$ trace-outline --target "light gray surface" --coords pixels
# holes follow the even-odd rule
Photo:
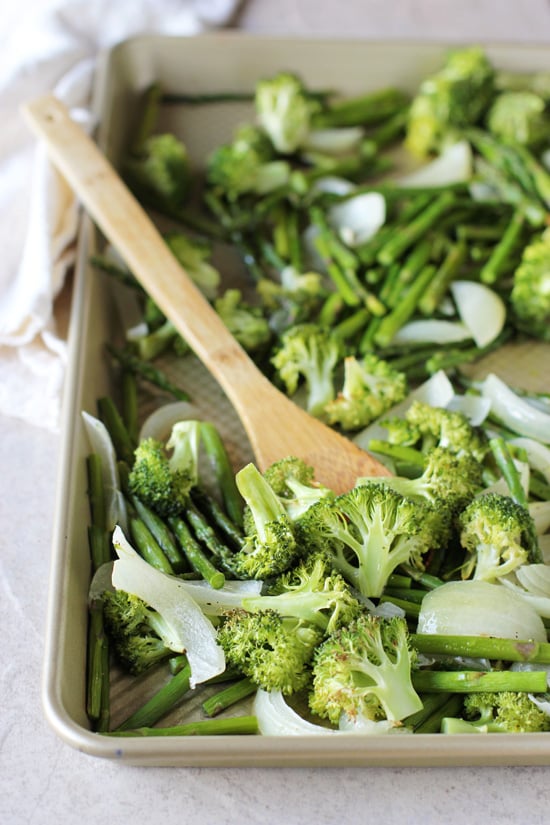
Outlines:
[[[452,769],[241,769],[177,769],[133,768],[106,762],[74,751],[58,739],[44,721],[40,701],[43,633],[59,437],[12,419],[1,419],[0,561],[2,649],[0,679],[0,822],[12,825],[23,823],[105,823],[177,821],[197,825],[309,823],[324,825],[371,822],[433,825],[472,822],[537,824],[549,822],[549,768]],[[550,6],[541,0],[491,0],[448,2],[397,0],[317,2],[310,0],[252,0],[239,18],[239,27],[252,32],[380,37],[548,42],[550,38]]]

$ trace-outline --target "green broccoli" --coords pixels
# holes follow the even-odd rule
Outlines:
[[[256,84],[255,97],[255,108],[258,122],[269,138],[276,151],[284,155],[292,154],[303,145],[309,134],[313,116],[319,109],[319,103],[311,96],[298,76],[289,72],[281,72],[271,77],[261,80]]]
[[[208,185],[219,191],[227,200],[234,201],[246,193],[251,193],[259,195],[266,194],[286,184],[290,175],[290,168],[287,162],[275,157],[270,142],[258,128],[245,123],[237,129],[232,141],[215,149],[208,159],[206,172]]]
[[[394,417],[380,422],[387,430],[389,443],[411,446],[425,452],[437,446],[446,448],[458,456],[470,454],[479,461],[483,461],[489,449],[487,436],[482,429],[471,424],[465,414],[459,411],[452,411],[442,407],[432,406],[422,401],[414,401],[408,409],[403,417]]]
[[[465,508],[483,488],[483,466],[472,454],[457,455],[445,447],[435,447],[427,451],[425,458],[425,465],[422,474],[414,478],[395,476],[377,479],[377,481],[407,497],[425,499],[434,505],[450,507],[455,513]],[[359,478],[358,483],[363,483]]]
[[[363,718],[377,721],[386,719],[398,723],[424,706],[412,684],[411,672],[414,664],[414,653],[410,650],[407,626],[404,619],[397,617],[386,619],[364,614],[349,625],[336,631],[316,649],[313,664],[313,685],[309,700],[311,710],[318,715],[338,725],[342,716],[352,719]]]
[[[334,497],[334,493],[330,489],[314,480],[314,468],[295,456],[289,456],[275,462],[264,471],[263,475],[282,502],[289,516],[294,523],[314,504],[322,499]]]
[[[474,499],[458,516],[458,522],[460,542],[468,555],[462,570],[462,577],[491,581],[507,574],[524,564],[534,560],[531,555],[530,544],[534,531],[533,521],[527,508],[515,502],[511,497],[497,493],[489,492]]]
[[[253,578],[260,579],[276,576],[289,569],[299,555],[299,548],[296,541],[291,521],[282,502],[254,464],[249,463],[236,474],[235,479],[237,487],[245,502],[244,515],[244,537],[242,547],[231,557],[234,568],[242,578]]]
[[[212,254],[212,248],[206,241],[195,238],[189,237],[181,232],[174,231],[165,234],[164,238],[173,254],[193,281],[209,299],[213,299],[217,294],[221,281],[221,274],[209,261]]]
[[[276,333],[281,334],[287,329],[294,325],[307,322],[316,316],[327,296],[327,291],[323,282],[323,276],[319,273],[314,271],[300,272],[291,266],[285,266],[280,271],[278,280],[263,278],[258,281],[256,287],[261,303],[269,317],[270,326]]]
[[[529,243],[524,249],[520,263],[513,275],[513,284],[510,297],[512,310],[517,326],[527,331],[529,335],[550,342],[550,230],[546,230]]]
[[[300,378],[304,379],[307,393],[306,408],[312,415],[321,417],[327,404],[334,398],[334,375],[343,353],[343,346],[338,337],[329,331],[313,323],[303,323],[289,329],[281,335],[280,345],[271,360],[277,376],[283,384],[288,394],[292,396],[297,391]]]
[[[172,211],[180,209],[187,199],[190,188],[190,167],[188,153],[185,145],[172,133],[149,136],[142,144],[138,153],[129,155],[124,161],[123,172],[129,186],[140,199],[152,207]]]
[[[283,617],[271,609],[254,613],[241,610],[234,610],[227,615],[217,632],[218,641],[225,653],[227,663],[246,675],[259,687],[267,691],[278,690],[285,694],[291,694],[304,688],[310,683],[311,677],[310,665],[315,649],[323,637],[322,631],[309,624]]]
[[[368,353],[360,359],[355,356],[348,356],[344,361],[344,381],[342,389],[332,401],[328,402],[324,409],[328,424],[338,424],[346,431],[357,430],[366,426],[387,411],[393,406],[403,400],[407,392],[407,380],[405,374],[395,369],[386,361],[372,353]]]
[[[303,562],[286,573],[277,578],[270,587],[267,594],[254,596],[245,596],[242,601],[242,607],[249,612],[272,610],[286,618],[293,618],[318,628],[325,633],[331,633],[339,627],[349,623],[361,610],[360,604],[352,594],[348,585],[340,574],[333,570],[325,559],[318,555],[310,561]]]
[[[247,303],[243,298],[240,290],[235,288],[229,288],[214,303],[214,307],[230,331],[245,350],[251,353],[264,349],[271,339],[271,332],[268,320],[264,316],[260,308]]]
[[[312,506],[298,522],[297,535],[308,552],[324,552],[332,564],[360,593],[369,598],[380,597],[389,577],[399,565],[406,564],[423,569],[423,555],[441,542],[449,529],[446,511],[404,496],[375,482],[368,482],[336,497],[333,501],[324,500]]]
[[[448,56],[444,65],[439,71],[428,77],[422,83],[410,106],[406,138],[406,145],[413,154],[423,157],[433,152],[439,152],[447,139],[453,139],[460,129],[478,122],[491,103],[495,92],[495,72],[484,51],[476,46],[453,51]]]
[[[509,91],[501,93],[497,96],[488,112],[486,121],[488,130],[498,138],[506,142],[517,143],[530,147],[536,147],[546,140],[550,127],[550,115],[547,109],[545,100],[537,94],[527,91]]]
[[[187,504],[190,490],[198,483],[198,466],[200,423],[192,420],[179,422],[173,426],[169,440],[164,444],[157,439],[151,437],[141,440],[134,452],[134,461],[128,477],[128,489],[140,500],[161,516],[166,517],[180,513]]]
[[[500,692],[482,692],[465,695],[463,703],[463,719],[447,718],[442,721],[442,733],[478,732],[485,733],[527,733],[546,732],[550,730],[550,717],[533,702],[528,693],[522,692],[504,691]]]
[[[113,591],[105,591],[102,596],[105,625],[109,636],[112,640],[116,654],[122,665],[131,673],[135,675],[142,673],[173,654],[166,640],[171,635],[165,633],[165,623],[161,615],[138,597],[120,590]]]

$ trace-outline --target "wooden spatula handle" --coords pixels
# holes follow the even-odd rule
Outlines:
[[[47,145],[50,156],[97,225],[120,253],[135,276],[164,313],[185,336],[188,343],[220,383],[233,404],[238,407],[253,405],[257,394],[257,383],[262,377],[246,353],[230,333],[218,315],[182,268],[137,200],[122,182],[112,166],[95,144],[71,118],[65,106],[53,96],[46,96],[27,105],[24,111],[32,129]]]

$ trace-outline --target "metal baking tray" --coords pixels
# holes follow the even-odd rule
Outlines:
[[[140,765],[171,766],[341,766],[550,765],[550,734],[463,735],[264,737],[260,736],[115,738],[91,732],[85,712],[87,599],[90,571],[86,529],[88,521],[85,462],[88,446],[81,420],[81,410],[95,411],[96,398],[110,391],[110,373],[102,348],[117,331],[117,315],[109,284],[89,268],[88,260],[97,243],[96,231],[85,217],[79,236],[78,261],[75,274],[55,516],[43,678],[43,701],[46,717],[58,735],[72,747],[92,755]],[[250,92],[257,79],[283,69],[297,71],[311,87],[336,89],[351,94],[395,84],[413,93],[422,77],[439,67],[449,46],[436,44],[268,37],[222,31],[190,38],[146,36],[125,41],[103,56],[98,69],[93,105],[98,124],[96,139],[115,165],[131,135],[141,94],[155,80],[169,93]],[[243,103],[195,107],[173,106],[164,108],[162,128],[175,130],[184,138],[194,163],[200,163],[211,148],[230,136],[234,125],[251,114]],[[201,367],[194,366],[185,378],[201,411],[214,416],[236,464],[251,455],[243,430],[219,388]],[[520,350],[494,355],[486,367],[531,389],[549,389],[550,371],[537,346],[530,345]],[[496,65],[511,70],[550,69],[548,48],[483,44]],[[136,683],[115,672],[112,678],[112,713],[125,716],[146,699],[154,684],[147,678]],[[166,724],[180,724],[199,713],[199,701],[192,699],[174,712]]]

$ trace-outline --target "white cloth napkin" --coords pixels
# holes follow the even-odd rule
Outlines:
[[[0,412],[55,431],[58,426],[66,353],[65,332],[54,307],[74,258],[74,244],[79,212],[68,188],[47,162],[43,147],[37,146],[20,114],[20,104],[51,91],[60,98],[83,124],[90,118],[87,109],[97,53],[138,33],[153,32],[189,36],[228,23],[240,0],[52,0],[31,0],[13,5],[0,24],[0,254]]]

